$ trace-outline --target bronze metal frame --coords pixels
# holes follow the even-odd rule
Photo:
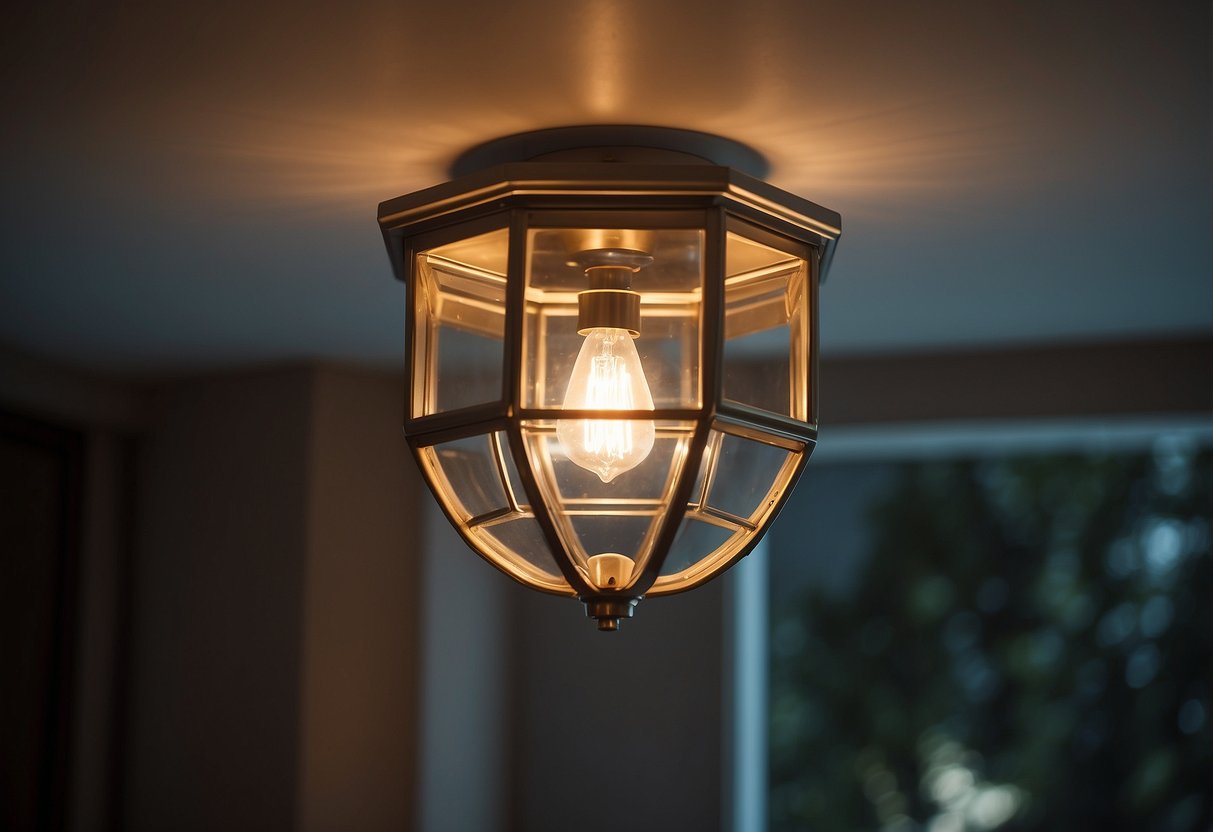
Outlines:
[[[466,436],[503,431],[533,514],[570,589],[603,629],[616,629],[645,594],[666,594],[653,586],[685,515],[709,436],[714,427],[776,445],[802,448],[791,477],[766,520],[734,555],[676,591],[690,589],[718,574],[753,549],[786,500],[817,440],[817,286],[824,277],[840,230],[840,215],[732,169],[709,164],[640,165],[623,163],[520,162],[504,164],[380,204],[379,221],[396,277],[405,283],[408,302],[406,353],[409,398],[415,396],[416,254],[431,248],[494,229],[509,228],[501,395],[499,401],[451,411],[416,416],[412,401],[405,401],[405,435],[420,464],[420,448]],[[703,221],[689,225],[705,230],[700,331],[700,407],[612,412],[613,418],[694,421],[685,462],[675,484],[650,557],[640,575],[625,592],[598,590],[581,574],[563,543],[527,455],[522,429],[524,421],[602,417],[599,413],[526,406],[521,387],[527,230],[531,227],[569,227],[666,228],[671,212]],[[808,421],[803,421],[726,400],[722,395],[725,253],[726,230],[742,227],[756,230],[760,243],[802,258],[808,266]],[[461,522],[448,516],[470,546],[480,552]]]

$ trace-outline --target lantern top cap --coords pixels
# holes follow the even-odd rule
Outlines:
[[[729,167],[759,179],[769,174],[769,165],[764,156],[748,146],[727,138],[691,130],[639,125],[584,125],[529,131],[495,139],[466,150],[455,159],[450,170],[452,177],[461,177],[497,165],[512,162],[592,162],[658,164],[708,164]]]
[[[380,203],[377,217],[398,279],[403,280],[405,267],[400,239],[511,208],[527,208],[655,210],[675,204],[683,208],[726,208],[822,249],[820,279],[824,281],[842,222],[838,213],[765,182],[766,160],[749,147],[722,137],[673,128],[612,125],[558,128],[508,136],[467,150],[455,163],[453,180]]]
[[[812,233],[823,242],[832,242],[841,234],[840,214],[729,167],[710,164],[673,164],[546,161],[542,162],[508,162],[384,202],[379,205],[378,220],[385,235],[400,234],[420,223],[440,218],[452,219],[468,209],[499,208],[517,202],[528,204],[536,197],[549,201],[562,195],[577,198],[593,195],[600,203],[623,207],[638,207],[654,197],[675,196],[688,203],[698,198],[707,206],[720,198],[747,205],[763,214],[771,215]]]

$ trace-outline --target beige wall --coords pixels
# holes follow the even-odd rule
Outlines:
[[[394,375],[322,368],[313,375],[307,461],[306,556],[303,613],[297,828],[310,832],[325,830],[404,830],[412,827],[417,723],[418,592],[422,531],[417,504],[419,482],[400,427],[402,379]]]
[[[311,367],[184,382],[163,389],[140,445],[132,656],[124,825],[132,829],[405,829],[411,826],[415,752],[418,528],[413,515],[416,482],[399,427],[399,380],[390,375]]]

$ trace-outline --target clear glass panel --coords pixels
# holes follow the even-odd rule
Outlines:
[[[560,572],[546,539],[531,512],[509,452],[508,439],[503,432],[473,436],[420,449],[422,467],[435,494],[472,545],[504,571],[527,584],[552,591],[572,591]]]
[[[765,513],[773,508],[794,469],[795,454],[786,449],[730,434],[713,431],[713,438],[720,437],[713,446],[717,455],[706,502],[707,506],[756,525]]]
[[[713,429],[709,436],[685,517],[651,594],[660,594],[677,591],[719,570],[761,533],[772,517],[775,506],[792,483],[803,448],[793,450],[783,446],[785,440],[768,437],[752,428],[729,428],[741,433]]]
[[[519,572],[530,581],[551,588],[568,588],[537,522],[531,515],[513,514],[505,521],[476,527],[471,530],[472,535],[491,553],[514,566],[513,572]]]
[[[414,417],[498,401],[503,397],[502,379],[505,299],[509,231],[500,229],[418,253],[416,261],[416,294],[412,301],[414,320],[414,357],[411,412]]]
[[[498,462],[497,446],[489,434],[482,434],[423,448],[421,454],[429,470],[435,491],[451,513],[465,524],[479,517],[509,508],[510,504],[503,487]]]
[[[661,574],[649,591],[648,595],[659,595],[677,592],[708,579],[726,567],[745,547],[762,534],[762,530],[740,528],[717,519],[714,515],[703,513],[688,513],[679,532],[680,540],[676,540],[662,567]]]
[[[640,335],[634,342],[655,408],[698,408],[701,404],[699,369],[704,233],[701,229],[672,229],[650,230],[591,228],[531,229],[528,234],[522,404],[529,408],[564,408],[570,377],[586,338],[578,333],[578,294],[590,288],[585,266],[587,252],[613,249],[647,253],[654,259],[633,273],[631,287],[641,295]]]
[[[722,376],[724,399],[803,421],[809,420],[809,371],[811,340],[809,326],[810,276],[807,262],[801,258],[751,240],[731,229],[726,235],[725,324]],[[732,224],[737,229],[745,228],[740,224]]]
[[[683,521],[660,573],[662,577],[677,576],[722,550],[732,542],[743,537],[745,533],[740,528],[726,524],[718,525],[695,516],[688,515]],[[659,578],[658,585],[662,584]]]
[[[594,557],[605,554],[624,555],[640,567],[647,562],[671,493],[684,466],[694,422],[656,421],[653,449],[639,465],[607,482],[570,460],[559,440],[554,420],[523,422],[522,431],[530,464],[562,541],[575,563],[589,575],[592,571]],[[620,585],[627,585],[630,573]]]
[[[658,515],[651,512],[633,515],[607,514],[581,515],[570,513],[568,517],[580,549],[588,558],[598,554],[621,554],[635,560],[646,544],[646,537],[660,530],[653,527]]]
[[[508,438],[504,432],[499,432],[496,437],[498,456],[505,474],[504,481],[511,504],[514,508],[524,513],[530,513],[530,502],[523,485],[510,450]]]

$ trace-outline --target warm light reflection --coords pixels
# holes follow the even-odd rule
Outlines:
[[[473,131],[430,126],[425,135],[400,140],[402,125],[387,119],[371,121],[353,119],[331,122],[304,118],[288,113],[272,114],[219,113],[209,129],[200,131],[183,142],[184,147],[210,164],[229,172],[215,178],[215,188],[226,196],[250,197],[264,204],[290,203],[294,210],[363,208],[378,201],[395,187],[420,188],[441,182],[451,149],[477,143],[479,135]]]
[[[772,183],[842,209],[848,217],[886,216],[917,200],[941,199],[916,210],[947,209],[943,196],[967,194],[999,207],[1024,189],[1068,181],[1105,182],[1110,152],[1140,168],[1146,157],[1122,155],[1178,127],[1159,103],[1161,92],[1199,94],[1199,86],[1161,83],[1186,69],[1176,54],[1163,61],[1086,44],[1081,56],[1038,15],[942,5],[883,8],[877,25],[862,8],[841,4],[704,3],[694,8],[626,0],[593,0],[585,4],[480,4],[472,26],[461,4],[401,4],[377,0],[354,7],[297,9],[287,16],[274,6],[211,8],[201,17],[177,7],[113,4],[85,20],[60,20],[49,10],[30,11],[55,33],[61,52],[18,54],[31,85],[11,120],[24,147],[46,144],[46,125],[71,125],[72,149],[89,153],[91,175],[118,172],[124,185],[319,210],[361,210],[381,197],[443,181],[450,161],[463,149],[513,132],[578,123],[664,124],[725,135],[753,146],[772,161]],[[1159,21],[1143,7],[1120,14],[1110,30],[1134,33]],[[1151,118],[1125,119],[1127,93],[1152,106]],[[1187,118],[1191,105],[1170,108]]]
[[[474,121],[462,118],[424,124],[352,112],[343,117],[319,119],[288,111],[218,112],[177,141],[175,153],[191,156],[189,165],[175,167],[190,191],[251,211],[268,208],[324,215],[355,215],[387,193],[435,185],[445,179],[448,165],[459,151],[499,136],[543,125],[542,120],[524,118],[519,112],[491,111],[481,102]],[[812,193],[821,204],[845,206],[848,217],[883,221],[894,218],[901,225],[937,220],[932,207],[969,196],[977,199],[1018,187],[1015,172],[1026,146],[1023,135],[991,119],[982,122],[975,114],[958,124],[952,100],[926,99],[883,108],[873,100],[857,111],[821,110],[796,118],[779,109],[756,111],[754,121],[721,126],[714,117],[689,118],[679,126],[712,130],[749,143],[770,157],[773,183],[794,192]],[[559,120],[592,122],[610,115],[613,121],[660,122],[657,114],[620,108],[627,91],[617,54],[586,56],[586,96],[580,116],[564,116]]]
[[[624,73],[628,56],[621,50],[628,44],[627,34],[630,28],[626,16],[615,0],[597,0],[583,6],[584,24],[581,53],[585,65],[582,73],[589,110],[599,118],[615,113],[625,99],[626,81]]]

